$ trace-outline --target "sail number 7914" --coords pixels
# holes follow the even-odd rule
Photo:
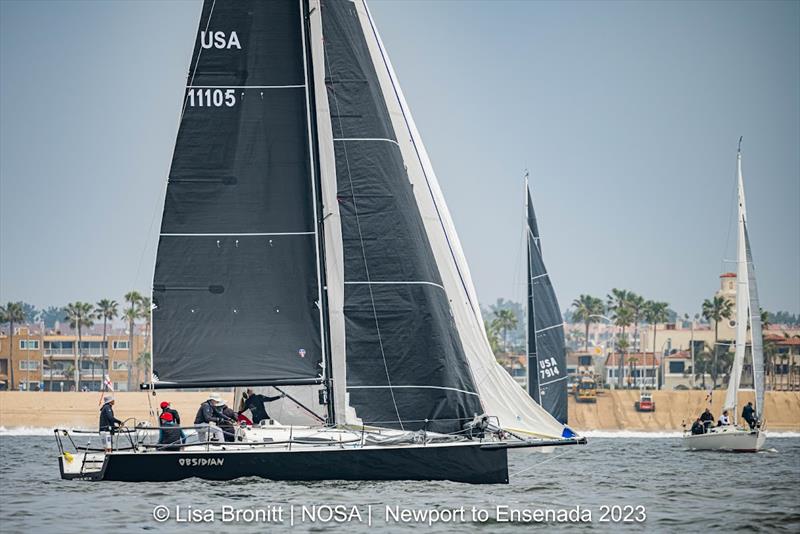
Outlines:
[[[187,96],[189,107],[223,107],[221,106],[233,107],[236,103],[235,89],[212,89],[194,88],[189,90]]]

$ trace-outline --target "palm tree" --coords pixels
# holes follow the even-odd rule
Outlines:
[[[12,356],[14,347],[14,324],[23,322],[25,317],[23,307],[21,302],[10,302],[4,307],[0,307],[0,322],[5,322],[9,323],[9,366],[10,390],[14,389],[16,384],[15,382],[13,360]]]
[[[133,367],[134,363],[133,352],[133,344],[135,321],[141,317],[140,303],[142,298],[141,294],[136,291],[131,291],[123,296],[130,306],[123,311],[123,317],[128,321],[128,333],[129,337],[128,344],[128,361],[127,384],[127,390],[130,391],[133,389]]]
[[[702,305],[702,315],[705,319],[714,321],[715,341],[713,353],[714,355],[714,363],[712,367],[713,377],[712,375],[713,387],[716,388],[717,384],[718,338],[718,324],[723,319],[730,319],[733,313],[733,303],[724,297],[717,295],[710,300],[706,299]]]
[[[496,355],[499,351],[499,339],[497,330],[494,324],[484,320],[484,326],[485,330],[492,352]]]
[[[146,350],[139,353],[136,363],[137,369],[137,380],[140,384],[144,381],[149,381],[150,361],[150,353]],[[142,371],[144,371],[144,377],[142,377]]]
[[[110,372],[107,356],[107,324],[118,316],[118,305],[117,301],[108,299],[103,299],[97,303],[95,310],[97,318],[103,320],[103,339],[101,348],[103,371],[103,383],[105,383],[105,374]]]
[[[77,301],[66,306],[66,316],[64,320],[69,322],[71,328],[76,329],[77,333],[77,351],[75,357],[75,365],[76,369],[75,378],[75,383],[76,391],[80,391],[80,387],[82,363],[82,327],[90,327],[94,325],[94,309],[91,303]]]
[[[618,385],[623,388],[623,377],[626,351],[629,345],[625,335],[625,328],[633,322],[633,312],[630,306],[630,297],[634,294],[626,290],[614,288],[607,297],[607,305],[609,312],[614,320],[614,324],[621,327],[621,331],[617,345],[620,349],[620,359],[618,365]],[[624,344],[620,343],[625,339]]]
[[[645,307],[645,299],[636,293],[629,292],[628,299],[628,305],[632,312],[633,325],[634,325],[633,345],[634,350],[641,350],[639,335],[638,331],[639,327]]]
[[[653,376],[656,377],[656,346],[657,324],[665,322],[668,320],[668,303],[664,302],[657,302],[648,300],[644,306],[643,316],[645,321],[653,327]],[[658,383],[654,385],[658,388]]]
[[[571,306],[574,308],[573,315],[574,320],[583,321],[585,328],[585,351],[588,352],[589,328],[592,323],[599,322],[599,316],[603,313],[604,309],[603,303],[601,299],[590,295],[581,294],[578,298],[573,301]]]
[[[709,369],[714,356],[709,349],[703,351],[695,356],[695,365],[696,369],[694,369],[695,379],[699,376],[701,379],[701,386],[704,391],[706,387],[705,377]]]
[[[505,353],[509,352],[508,349],[507,334],[509,330],[515,329],[518,323],[517,317],[511,309],[502,309],[494,311],[495,318],[492,322],[495,327],[503,333],[503,344]]]

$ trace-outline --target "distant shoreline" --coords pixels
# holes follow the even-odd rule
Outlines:
[[[680,433],[683,421],[689,424],[708,406],[716,417],[720,415],[725,391],[715,391],[710,406],[706,401],[706,391],[657,391],[652,393],[657,409],[652,413],[638,413],[633,406],[638,397],[638,391],[626,391],[605,391],[599,395],[597,404],[575,403],[573,397],[569,398],[569,425],[577,431],[604,437],[612,433],[634,433],[643,437],[660,433]],[[98,423],[100,394],[96,392],[0,392],[0,435],[28,429],[51,434],[53,428],[79,428],[94,429]],[[162,391],[154,395],[144,392],[116,392],[115,414],[121,419],[135,418],[139,421],[148,420],[152,425],[156,422],[150,415],[150,409],[158,411],[159,402],[169,400],[187,422],[192,421],[199,406],[208,396],[208,392],[172,392]],[[766,392],[766,430],[772,433],[800,433],[800,392]],[[742,392],[739,397],[741,406],[753,398],[753,392]],[[233,403],[232,392],[220,392],[225,399]]]

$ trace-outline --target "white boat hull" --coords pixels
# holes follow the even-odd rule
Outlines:
[[[717,450],[737,452],[756,452],[764,447],[766,436],[763,430],[758,430],[752,431],[732,426],[710,428],[709,433],[696,435],[686,434],[683,437],[683,445],[685,449],[700,450]]]

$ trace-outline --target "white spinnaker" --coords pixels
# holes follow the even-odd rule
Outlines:
[[[355,4],[397,138],[425,227],[450,304],[453,316],[485,413],[497,417],[502,427],[519,433],[550,438],[561,438],[564,427],[534,401],[495,360],[485,333],[476,293],[472,283],[467,263],[438,182],[385,49],[364,0]]]
[[[320,0],[311,0],[309,4],[310,12],[310,36],[313,67],[317,131],[318,139],[321,190],[323,205],[323,215],[327,298],[328,302],[330,351],[333,368],[330,373],[333,383],[334,408],[338,425],[352,424],[357,425],[361,423],[347,401],[346,378],[346,356],[344,302],[344,256],[340,215],[337,197],[337,183],[333,131],[325,81],[326,71]]]
[[[732,411],[732,417],[735,422],[738,416],[737,411],[737,395],[740,384],[746,348],[750,299],[748,281],[748,266],[745,247],[745,232],[746,210],[741,169],[741,153],[737,152],[737,188],[738,192],[737,243],[737,281],[736,304],[736,333],[735,354],[730,376],[724,408]]]

